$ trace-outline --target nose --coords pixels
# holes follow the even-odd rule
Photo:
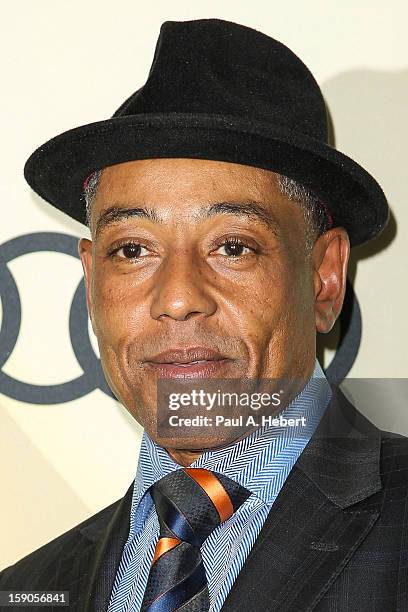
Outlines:
[[[155,285],[150,314],[155,320],[165,316],[175,320],[186,320],[199,315],[209,316],[215,312],[217,306],[215,301],[209,293],[209,287],[205,280],[202,266],[198,260],[198,256],[184,249],[183,253],[179,251],[173,252],[162,265],[155,278]]]

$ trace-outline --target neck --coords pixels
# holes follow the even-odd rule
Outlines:
[[[196,450],[192,451],[185,449],[175,449],[165,448],[167,452],[175,462],[184,467],[186,467],[190,465],[202,455],[206,450]]]
[[[235,439],[229,439],[225,441],[206,448],[190,450],[191,449],[181,449],[165,447],[165,449],[172,459],[180,465],[186,467],[190,465],[204,453],[209,450],[213,451],[221,449],[236,443],[253,432],[253,428]]]

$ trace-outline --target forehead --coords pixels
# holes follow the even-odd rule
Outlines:
[[[136,218],[152,221],[173,229],[179,228],[181,233],[189,232],[204,220],[210,218],[216,223],[226,219],[225,214],[233,215],[235,221],[239,220],[245,223],[256,223],[257,227],[279,236],[294,247],[300,243],[299,238],[305,235],[305,219],[300,207],[282,193],[278,183],[278,177],[274,172],[250,166],[216,161],[180,158],[166,159],[139,160],[110,166],[103,169],[96,195],[91,208],[91,230],[96,239],[109,227],[116,227],[120,221],[123,227],[128,221],[133,223]]]
[[[212,201],[242,198],[270,201],[273,196],[279,196],[276,174],[267,170],[232,163],[197,159],[169,159],[165,158],[132,161],[108,167],[103,170],[100,180],[95,205],[105,206],[107,204],[124,202],[129,205],[129,198],[147,201],[151,204],[167,204],[188,200],[191,204],[195,201]]]

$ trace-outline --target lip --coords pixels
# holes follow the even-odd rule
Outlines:
[[[147,362],[145,365],[159,377],[169,379],[206,378],[223,378],[222,371],[227,363],[228,365],[231,360],[227,359],[220,360],[192,362],[188,364],[179,364]]]
[[[172,348],[152,356],[145,360],[145,364],[157,374],[166,378],[182,378],[195,377],[200,378],[218,375],[224,366],[232,360],[217,351],[206,347],[179,347],[177,348]]]
[[[215,361],[227,358],[217,351],[206,347],[196,346],[194,347],[180,347],[167,349],[167,350],[147,358],[145,361],[149,363],[174,364],[186,364],[198,361]]]

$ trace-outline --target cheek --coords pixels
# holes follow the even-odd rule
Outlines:
[[[293,310],[291,303],[294,298],[290,283],[287,282],[287,276],[276,265],[269,269],[263,270],[255,277],[241,280],[240,284],[235,287],[235,291],[229,293],[228,303],[224,302],[226,317],[226,326],[236,336],[240,337],[246,346],[246,350],[251,363],[258,363],[263,360],[271,345],[276,346],[282,343],[283,330],[289,328],[288,313]]]
[[[128,338],[141,329],[144,310],[142,300],[137,300],[140,293],[135,290],[128,278],[119,279],[111,275],[106,275],[101,272],[95,275],[95,281],[93,287],[93,296],[94,316],[97,336],[99,341],[117,348]]]
[[[267,325],[269,320],[273,324],[277,320],[286,312],[288,304],[293,301],[294,297],[292,284],[290,280],[290,275],[283,264],[275,264],[260,270],[259,274],[245,282],[240,283],[239,289],[236,293],[236,302],[242,316],[245,312],[245,318],[249,321],[257,322],[261,326]]]
[[[131,390],[133,386],[129,378],[128,355],[128,349],[130,340],[139,336],[144,327],[146,313],[137,297],[141,293],[135,291],[128,279],[106,276],[100,273],[95,278],[93,290],[93,304],[95,328],[103,369],[109,385],[122,404],[135,410],[135,393]]]
[[[265,346],[272,343],[277,345],[290,342],[290,339],[302,332],[305,325],[309,325],[309,321],[313,315],[313,287],[307,271],[303,265],[296,266],[285,261],[280,261],[271,265],[260,273],[258,277],[247,283],[242,283],[234,301],[235,323],[241,334],[247,338],[248,343],[258,346]]]

